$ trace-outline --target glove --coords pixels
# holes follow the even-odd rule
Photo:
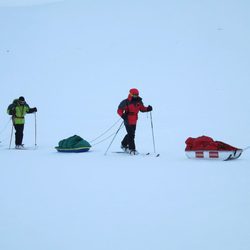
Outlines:
[[[127,114],[125,113],[123,113],[121,117],[125,122],[127,119]]]
[[[32,113],[37,112],[37,108],[35,106],[34,108],[30,108],[29,114],[30,113]]]
[[[150,104],[147,108],[147,110],[148,112],[153,110],[152,106]]]

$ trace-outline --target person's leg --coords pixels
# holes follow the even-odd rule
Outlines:
[[[128,134],[126,134],[121,143],[121,146],[125,148],[129,147],[128,146]]]
[[[129,150],[135,150],[136,146],[135,148],[135,137],[136,125],[130,125],[126,127],[127,131],[128,135],[127,133],[128,139],[127,137],[128,141]]]
[[[14,126],[16,131],[15,136],[15,144],[18,145],[22,145],[23,136],[24,124],[17,124],[15,125]]]
[[[128,134],[126,134],[121,143],[121,147],[124,151],[125,150],[128,148],[129,142],[128,138]]]
[[[15,134],[15,145],[17,146],[18,145],[18,141],[19,137],[18,134],[19,136],[18,129],[19,126],[18,125],[14,125],[15,131],[16,131]]]
[[[129,146],[129,137],[128,133],[129,129],[129,125],[127,124],[125,124],[125,126],[127,133],[124,137],[121,143],[121,147],[124,149],[128,148]]]

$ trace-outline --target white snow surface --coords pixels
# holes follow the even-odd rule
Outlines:
[[[240,159],[226,162],[187,159],[184,153],[186,139],[190,136],[194,137],[207,135],[242,149],[250,145],[249,85],[250,51],[250,2],[243,0],[234,1],[216,0],[192,1],[148,0],[128,1],[73,0],[46,5],[27,5],[27,1],[20,1],[22,8],[0,8],[0,76],[1,88],[0,108],[0,223],[0,249],[5,250],[164,250],[250,250],[250,151],[244,151]],[[156,147],[160,157],[131,156],[111,153],[120,149],[120,142],[125,133],[124,129],[119,132],[106,157],[104,154],[112,138],[92,147],[91,152],[78,154],[57,153],[54,148],[60,140],[76,134],[90,141],[112,126],[119,118],[116,112],[118,104],[127,97],[129,89],[134,87],[138,88],[145,104],[153,106],[153,119]],[[23,95],[31,107],[37,106],[37,149],[20,151],[8,150],[11,131],[11,121],[5,110],[13,99]],[[150,115],[140,113],[136,135],[137,148],[139,152],[153,152]],[[26,115],[24,142],[28,148],[34,145],[35,115]],[[118,130],[118,123],[104,138]]]

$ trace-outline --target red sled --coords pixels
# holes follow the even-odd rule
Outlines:
[[[191,159],[214,159],[221,160],[225,161],[239,158],[241,155],[243,151],[243,149],[237,148],[223,142],[219,141],[214,141],[211,137],[205,136],[200,136],[202,137],[193,138],[189,137],[186,141],[186,147],[185,152],[187,157]]]

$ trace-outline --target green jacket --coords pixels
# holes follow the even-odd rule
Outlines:
[[[13,124],[16,125],[24,124],[25,122],[25,116],[27,113],[31,113],[29,105],[26,103],[22,105],[19,104],[18,99],[15,99],[12,104],[9,105],[7,111],[8,114],[11,115],[12,115]]]

